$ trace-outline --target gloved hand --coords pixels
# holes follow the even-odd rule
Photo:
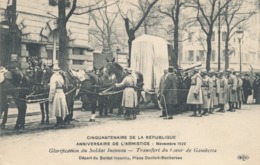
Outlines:
[[[210,98],[211,94],[210,92],[209,94],[208,92],[207,97]]]

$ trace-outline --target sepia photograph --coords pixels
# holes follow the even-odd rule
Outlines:
[[[0,0],[0,165],[86,165],[159,165],[259,165],[260,159],[260,8],[260,0]]]

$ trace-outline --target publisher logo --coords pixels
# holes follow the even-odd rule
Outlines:
[[[238,155],[237,158],[238,160],[245,161],[249,159],[249,156],[245,154],[240,154],[242,155]]]

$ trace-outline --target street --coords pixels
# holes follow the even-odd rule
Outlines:
[[[117,117],[115,113],[103,118],[97,118],[97,122],[88,122],[90,115],[89,111],[83,112],[78,109],[75,112],[74,120],[67,128],[59,129],[54,129],[55,120],[51,120],[49,125],[39,125],[40,121],[40,113],[35,111],[35,105],[28,105],[28,113],[34,115],[26,117],[26,130],[22,133],[13,131],[12,128],[16,119],[12,113],[5,130],[1,130],[0,165],[6,165],[25,164],[46,164],[47,159],[50,164],[61,164],[65,165],[74,162],[81,164],[91,163],[93,161],[98,164],[95,160],[85,160],[92,157],[81,156],[75,153],[67,154],[56,154],[50,153],[50,149],[67,149],[78,148],[77,143],[86,141],[86,136],[127,136],[132,137],[163,136],[174,136],[176,140],[162,140],[161,142],[175,142],[179,144],[179,148],[181,153],[177,153],[176,160],[150,160],[156,158],[153,152],[161,149],[152,148],[151,153],[143,153],[145,150],[136,146],[120,146],[132,150],[129,155],[134,157],[127,157],[123,164],[143,164],[143,162],[138,160],[147,158],[146,162],[150,164],[167,164],[171,161],[181,164],[186,164],[190,162],[194,164],[219,164],[223,165],[232,163],[235,164],[258,165],[260,160],[259,155],[260,144],[256,142],[260,139],[259,127],[260,123],[259,116],[260,116],[259,105],[252,104],[242,105],[242,110],[237,110],[236,112],[216,113],[212,115],[200,117],[189,117],[193,112],[188,112],[174,116],[173,120],[165,120],[159,117],[162,111],[154,109],[152,105],[142,106],[140,115],[138,115],[136,120],[124,120],[123,117]],[[111,155],[121,156],[125,153],[110,153],[100,150],[107,146],[101,146],[101,148],[95,148],[87,155],[103,155],[101,164],[107,162]],[[114,161],[109,161],[109,163],[118,164],[122,163],[121,157],[114,157]],[[150,145],[153,146],[153,142],[159,142],[149,138]],[[193,149],[192,153],[182,153],[188,149]],[[160,151],[156,156],[168,154]],[[96,142],[96,140],[88,140],[91,142]],[[145,155],[147,157],[137,157]],[[140,149],[135,151],[136,147]],[[34,106],[34,110],[30,109]],[[246,157],[246,159],[240,159]]]

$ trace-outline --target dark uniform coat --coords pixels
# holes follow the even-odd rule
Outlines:
[[[165,96],[165,100],[166,104],[171,104],[175,105],[178,104],[178,94],[177,90],[178,86],[178,80],[175,74],[171,73],[168,73],[165,78],[165,81],[164,86],[162,90],[162,94]]]

